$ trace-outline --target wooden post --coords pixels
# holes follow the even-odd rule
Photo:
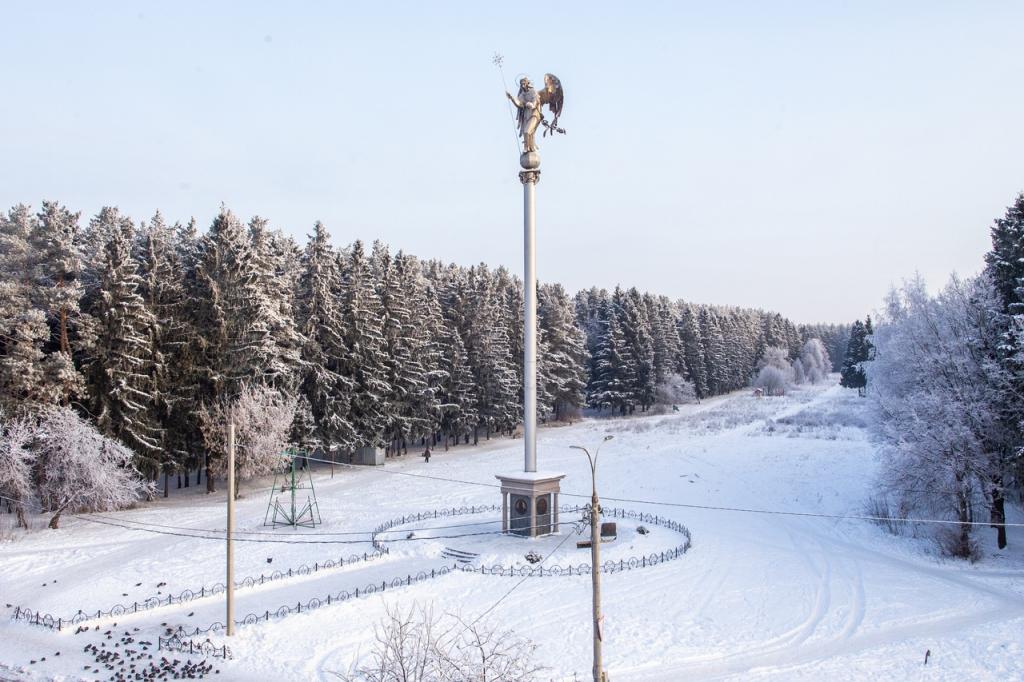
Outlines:
[[[234,606],[233,553],[232,539],[234,528],[235,472],[235,431],[233,421],[229,421],[227,428],[227,452],[228,460],[227,465],[228,487],[226,546],[226,627],[228,636],[234,636]]]

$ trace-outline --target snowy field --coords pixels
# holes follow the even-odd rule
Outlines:
[[[690,528],[693,546],[678,560],[603,576],[606,666],[613,680],[739,679],[748,680],[1024,680],[1024,532],[1012,527],[1007,552],[995,551],[992,530],[979,532],[985,556],[975,565],[938,559],[926,540],[893,537],[867,522],[653,505],[646,502],[605,501],[605,505],[668,517]],[[616,436],[600,454],[599,486],[602,497],[841,515],[864,513],[877,464],[855,393],[833,387],[801,390],[783,398],[756,399],[744,393],[715,399],[667,416],[591,420],[572,426],[540,430],[540,468],[565,472],[563,492],[587,494],[590,483],[586,458],[569,445],[596,446],[607,432]],[[520,468],[522,441],[501,439],[476,447],[437,450],[429,463],[412,454],[380,469],[318,470],[314,477],[324,524],[313,530],[264,528],[269,479],[245,485],[238,509],[239,538],[236,553],[236,580],[345,558],[346,565],[237,590],[236,618],[453,565],[450,549],[469,557],[468,565],[526,565],[522,555],[534,548],[550,567],[588,563],[590,554],[564,535],[534,541],[474,533],[495,529],[495,511],[406,524],[383,537],[396,540],[387,556],[348,563],[374,551],[367,532],[386,521],[414,512],[501,503],[493,474]],[[59,531],[4,532],[0,552],[0,601],[65,617],[211,586],[224,580],[224,542],[189,536],[224,528],[225,493],[207,496],[197,491],[121,513],[65,518]],[[372,645],[373,629],[388,605],[426,604],[473,619],[493,605],[518,579],[453,571],[442,577],[238,629],[235,638],[211,637],[231,647],[235,660],[215,663],[217,680],[333,680]],[[68,626],[60,633],[4,618],[0,623],[0,679],[96,679],[83,646],[105,642],[107,629],[155,642],[166,626],[205,626],[224,619],[223,595],[92,621],[84,634]],[[488,616],[489,623],[534,640],[548,679],[588,678],[591,663],[590,577],[530,577]],[[611,560],[670,550],[681,542],[678,533],[660,526],[638,535],[636,522],[621,521],[619,538],[602,549]],[[562,504],[585,504],[584,498],[563,497]],[[453,482],[386,472],[425,474]],[[1020,510],[1012,509],[1009,521],[1022,522]]]

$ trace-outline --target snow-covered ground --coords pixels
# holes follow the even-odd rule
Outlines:
[[[938,559],[924,540],[893,537],[867,522],[663,506],[610,500],[612,506],[669,517],[690,528],[693,546],[683,557],[656,566],[603,575],[605,662],[613,680],[745,679],[1024,679],[1024,532],[1009,529],[1010,550],[997,553],[989,530],[979,532],[986,555],[977,565]],[[859,515],[873,489],[875,450],[864,434],[860,399],[839,387],[819,387],[768,400],[737,393],[665,416],[594,420],[540,431],[539,458],[543,469],[567,472],[562,491],[587,494],[590,484],[586,458],[569,445],[595,446],[610,432],[598,465],[602,496],[686,504]],[[269,480],[244,488],[238,511],[239,536],[258,541],[287,537],[295,543],[240,542],[236,550],[236,579],[345,558],[347,565],[237,591],[236,617],[453,565],[446,548],[477,555],[476,563],[525,565],[521,557],[532,548],[547,556],[544,566],[587,563],[590,554],[562,536],[534,541],[488,535],[441,537],[495,529],[496,514],[487,512],[409,524],[386,536],[436,538],[396,542],[388,556],[348,564],[349,557],[373,552],[368,533],[352,535],[411,512],[500,503],[494,474],[520,466],[522,441],[497,440],[482,446],[437,451],[429,463],[412,454],[381,469],[318,471],[314,477],[324,524],[314,529],[270,529],[263,527]],[[104,517],[120,527],[67,518],[59,531],[37,530],[0,545],[0,601],[63,616],[211,586],[224,580],[224,542],[135,530],[223,529],[225,502],[222,492],[212,496],[189,494]],[[515,583],[511,578],[454,571],[443,577],[259,624],[241,626],[234,638],[212,637],[233,649],[235,660],[217,664],[219,680],[332,679],[372,645],[373,627],[389,604],[426,604],[473,618],[490,607]],[[223,595],[89,623],[101,631],[59,633],[7,619],[0,620],[0,679],[77,679],[94,659],[81,651],[111,629],[154,641],[165,625],[204,626],[224,619]],[[590,578],[585,576],[530,578],[488,615],[489,622],[534,640],[551,679],[587,678],[591,666]],[[660,526],[638,536],[635,523],[622,522],[620,538],[602,548],[609,559],[666,551],[679,543],[679,535]],[[388,474],[413,472],[461,482]],[[586,503],[584,498],[564,497],[563,504]],[[1023,520],[1015,508],[1010,521]]]

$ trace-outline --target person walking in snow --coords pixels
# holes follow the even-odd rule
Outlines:
[[[426,463],[430,463],[429,462],[431,455],[431,454],[429,446],[427,446],[422,456],[424,457]]]

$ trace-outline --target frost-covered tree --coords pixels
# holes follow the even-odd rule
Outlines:
[[[223,476],[227,470],[227,425],[233,422],[235,426],[235,474],[239,481],[271,473],[282,462],[296,416],[297,399],[264,385],[243,385],[237,397],[223,400],[211,409],[204,410],[202,414],[202,426],[207,449],[216,454],[211,469],[212,475]]]
[[[695,401],[697,396],[693,384],[680,374],[668,374],[656,388],[656,403],[663,406],[675,406]]]
[[[10,417],[0,408],[0,498],[0,505],[6,506],[15,513],[19,527],[28,528],[26,517],[27,507],[34,494],[32,472],[35,456],[31,446],[35,437],[36,425],[34,419],[27,417]]]
[[[133,464],[134,456],[131,450],[118,442],[103,435],[68,407],[48,408],[43,414],[36,432],[34,450],[36,454],[34,477],[37,487],[37,494],[44,512],[52,514],[48,527],[56,529],[63,512],[88,512],[117,510],[128,506],[140,498],[152,494],[152,485],[144,480]]]
[[[766,395],[784,395],[787,388],[794,382],[794,370],[789,361],[789,352],[786,347],[776,346],[767,346],[757,366],[758,371],[753,382],[753,386],[764,389]]]
[[[831,370],[832,364],[827,351],[821,340],[817,338],[810,338],[804,344],[800,356],[794,364],[794,370],[799,369],[801,376],[797,378],[796,383],[808,382],[813,383],[819,383],[825,380]]]
[[[864,367],[872,390],[879,434],[889,446],[885,481],[899,497],[904,508],[925,510],[964,523],[944,541],[944,549],[957,556],[969,557],[974,555],[970,525],[980,498],[990,504],[989,487],[1002,473],[1003,426],[999,415],[1005,381],[988,357],[987,346],[998,333],[990,313],[997,291],[985,277],[964,281],[954,277],[936,297],[930,297],[920,276],[889,295],[885,317],[875,336],[875,359]],[[1000,546],[1005,545],[1005,530],[1001,527]]]

